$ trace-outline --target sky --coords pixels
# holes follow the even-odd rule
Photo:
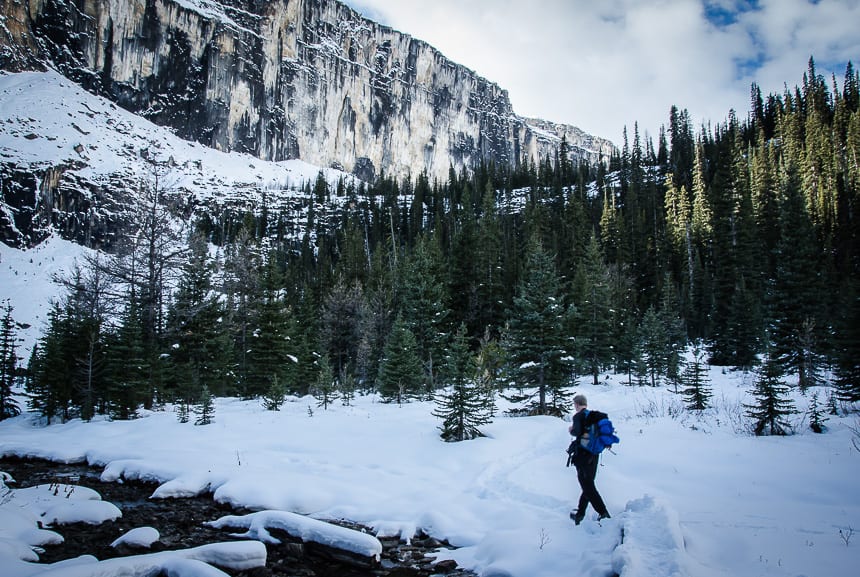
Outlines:
[[[847,62],[860,65],[860,0],[344,0],[363,15],[430,43],[451,59],[470,68],[509,91],[514,110],[519,115],[575,125],[592,134],[621,143],[625,125],[632,136],[634,124],[656,140],[661,125],[667,125],[671,105],[688,110],[697,128],[704,122],[716,124],[726,119],[731,108],[743,118],[749,110],[750,84],[757,83],[765,95],[800,85],[811,55],[816,63],[816,70],[829,81],[834,73],[841,89]]]

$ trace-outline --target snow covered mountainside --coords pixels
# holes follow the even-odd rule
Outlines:
[[[259,210],[264,198],[271,209],[291,214],[301,223],[309,201],[300,188],[317,177],[321,169],[298,160],[267,162],[242,153],[225,153],[179,138],[175,134],[86,91],[55,72],[0,73],[0,187],[4,196],[0,209],[0,240],[11,246],[35,246],[53,232],[87,246],[109,246],[115,235],[134,214],[134,209],[145,203],[144,195],[157,186],[173,202],[176,213],[190,217],[200,210],[216,213],[225,207],[253,211]],[[323,171],[328,181],[352,177],[330,168]],[[154,163],[168,163],[166,172],[157,175]]]
[[[182,137],[219,150],[245,152],[261,159],[277,161],[298,158],[319,166],[339,168],[369,181],[385,173],[399,179],[425,172],[432,178],[445,179],[449,168],[470,169],[482,162],[513,164],[526,157],[533,161],[556,156],[564,137],[572,160],[586,159],[592,164],[608,157],[614,147],[608,140],[594,137],[573,126],[524,119],[514,113],[506,89],[447,58],[427,43],[367,19],[338,0],[160,0],[147,2],[120,0],[55,0],[44,2],[4,2],[0,20],[0,69],[14,71],[56,69],[86,89],[175,132]]]

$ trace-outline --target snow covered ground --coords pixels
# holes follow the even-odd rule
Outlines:
[[[579,493],[573,469],[565,468],[566,422],[552,417],[500,418],[485,428],[486,438],[455,444],[441,442],[429,403],[381,404],[372,397],[361,397],[349,408],[336,404],[323,412],[310,398],[294,399],[279,412],[267,412],[257,402],[219,399],[214,424],[202,427],[179,423],[172,412],[154,412],[132,422],[72,422],[43,428],[30,414],[0,423],[0,454],[92,463],[104,468],[103,480],[144,479],[161,482],[153,498],[170,498],[213,491],[215,500],[266,511],[264,518],[210,520],[219,525],[244,529],[252,539],[266,536],[259,527],[292,525],[296,531],[316,531],[310,521],[346,518],[372,527],[378,536],[399,535],[408,540],[419,528],[460,548],[440,554],[486,576],[555,577],[572,573],[590,576],[658,577],[663,576],[848,576],[856,570],[860,536],[850,537],[860,526],[860,456],[852,446],[851,419],[832,418],[824,436],[804,431],[788,438],[755,438],[736,431],[738,404],[749,385],[742,375],[713,372],[718,408],[702,418],[675,413],[679,400],[663,389],[628,388],[620,384],[578,387],[589,396],[591,406],[610,411],[623,442],[603,458],[597,482],[614,517],[597,524],[593,513],[578,527],[567,517]],[[36,529],[11,531],[9,518],[22,515],[15,502],[27,498],[17,493],[0,508],[0,558],[28,569],[14,575],[40,575],[43,567],[17,561],[37,540]],[[87,502],[84,498],[35,509],[33,519],[59,521]],[[332,535],[333,542],[373,554],[373,542],[360,535]],[[77,514],[109,519],[111,510],[102,505]],[[309,516],[307,523],[289,512]],[[259,551],[243,551],[253,558]]]
[[[860,455],[854,447],[858,416],[830,417],[825,435],[810,433],[803,413],[795,418],[798,434],[784,438],[750,436],[742,411],[753,377],[712,368],[715,408],[700,417],[684,412],[679,398],[664,388],[630,388],[613,374],[601,386],[581,385],[591,407],[610,413],[622,442],[603,458],[597,482],[613,517],[598,524],[593,513],[578,527],[567,517],[579,494],[574,470],[565,467],[568,423],[553,417],[499,418],[483,429],[487,437],[456,444],[442,443],[430,403],[383,404],[373,397],[360,397],[349,407],[337,403],[322,411],[311,398],[293,399],[278,412],[265,411],[258,402],[219,398],[213,425],[180,424],[171,411],[147,413],[136,421],[77,421],[45,427],[30,413],[0,423],[0,455],[45,458],[63,462],[84,461],[103,468],[102,480],[145,479],[159,482],[154,499],[211,492],[220,501],[267,512],[259,519],[209,520],[249,531],[249,537],[264,538],[266,523],[282,524],[372,555],[375,546],[369,535],[329,534],[317,521],[345,518],[369,526],[379,536],[399,535],[408,540],[419,528],[458,547],[440,554],[484,576],[553,577],[564,575],[642,577],[693,576],[839,577],[855,574],[860,550]],[[153,567],[169,568],[182,577],[219,574],[208,563],[248,566],[265,561],[265,549],[255,541],[102,563],[86,557],[59,567],[33,564],[32,547],[58,537],[40,530],[35,523],[76,519],[102,521],[116,513],[107,504],[93,505],[94,495],[45,506],[36,495],[14,491],[0,496],[0,559],[4,576],[116,574],[122,562],[128,575],[143,575]],[[0,245],[0,300],[11,299],[15,320],[33,323],[23,334],[27,349],[42,326],[52,288],[46,282],[49,273],[69,265],[76,247],[55,239],[35,250],[23,252]],[[155,537],[146,527],[128,537],[143,542]],[[797,395],[797,407],[805,412],[810,399]]]

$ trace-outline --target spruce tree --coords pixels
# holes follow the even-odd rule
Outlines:
[[[317,406],[327,410],[328,406],[338,397],[338,380],[335,375],[332,365],[329,361],[328,357],[324,355],[318,361],[318,373],[315,385],[312,389],[312,393],[317,401]]]
[[[247,354],[253,338],[252,334],[256,304],[262,300],[262,273],[265,269],[260,247],[248,231],[242,230],[234,242],[225,247],[224,280],[223,290],[227,293],[227,308],[230,312],[233,342],[235,370],[235,381],[239,395],[244,395],[247,388],[248,359]]]
[[[475,380],[475,360],[469,349],[465,324],[461,324],[447,351],[444,373],[447,389],[435,395],[436,408],[432,414],[442,419],[441,436],[445,441],[462,441],[481,436],[480,426],[490,422],[489,416],[491,408]]]
[[[646,310],[639,327],[639,346],[642,362],[649,376],[650,386],[657,386],[659,378],[666,374],[668,364],[667,353],[671,351],[665,327],[658,313],[652,306]]]
[[[683,369],[683,360],[682,355],[687,343],[687,338],[684,323],[680,316],[680,304],[677,291],[668,273],[664,279],[663,289],[660,302],[659,318],[664,328],[667,340],[667,347],[665,373],[667,380],[677,388],[680,383],[680,376]]]
[[[534,237],[529,245],[524,276],[510,310],[503,340],[503,344],[509,364],[509,372],[521,390],[530,389],[534,390],[523,398],[530,402],[522,409],[527,413],[560,415],[566,413],[566,396],[564,389],[570,384],[571,378],[569,343],[565,329],[567,312],[553,258]]]
[[[814,432],[819,434],[824,432],[826,428],[824,424],[828,419],[824,413],[818,399],[818,392],[816,391],[811,395],[809,410],[809,419],[810,429]]]
[[[70,339],[67,329],[68,323],[58,302],[53,302],[48,313],[48,326],[35,347],[30,363],[32,377],[26,388],[29,409],[38,413],[50,424],[57,415],[64,420],[69,417],[68,412],[72,397],[69,385],[68,372],[69,363],[73,361],[67,357],[67,344]]]
[[[188,405],[196,405],[201,402],[203,391],[219,396],[225,395],[232,358],[229,329],[223,326],[226,315],[222,305],[212,286],[212,276],[215,269],[208,255],[208,247],[203,237],[195,236],[190,241],[188,258],[183,267],[183,273],[168,316],[167,331],[169,342],[170,365],[172,369],[172,393],[175,400]]]
[[[790,415],[796,413],[795,407],[788,394],[789,389],[784,382],[785,371],[779,359],[768,354],[761,366],[751,394],[755,399],[755,404],[745,405],[747,410],[746,414],[753,420],[753,429],[756,436],[767,435],[786,435],[790,430],[790,426],[785,419]]]
[[[200,392],[195,411],[197,417],[194,424],[197,425],[207,425],[213,422],[215,410],[214,397],[211,393],[207,385],[204,384]]]
[[[244,354],[246,363],[245,374],[240,392],[241,396],[247,399],[261,397],[273,387],[286,389],[291,385],[289,347],[290,330],[288,324],[293,311],[285,301],[282,286],[282,280],[276,255],[273,250],[268,256],[261,280],[261,297],[253,303],[248,330],[247,348]]]
[[[107,351],[107,391],[110,415],[115,419],[131,419],[136,415],[138,407],[146,401],[145,396],[149,389],[148,382],[151,371],[148,365],[149,358],[146,354],[140,309],[135,299],[129,294],[129,302],[120,319],[120,327],[110,336]]]
[[[3,315],[0,321],[0,421],[20,414],[20,408],[13,396],[12,390],[16,379],[17,363],[15,326],[12,314],[13,309],[8,298],[0,309]]]
[[[696,342],[693,346],[692,354],[693,358],[687,363],[681,378],[683,388],[681,392],[685,400],[687,409],[693,411],[702,411],[708,408],[712,393],[708,371],[704,358],[704,353],[700,343]]]
[[[815,249],[813,228],[803,200],[797,169],[788,158],[783,167],[782,193],[780,213],[780,238],[777,245],[776,272],[769,288],[769,311],[771,322],[772,353],[777,356],[785,369],[798,375],[798,385],[803,389],[814,383],[816,370],[815,341],[819,329],[816,325],[818,319],[820,298],[818,290],[818,258]]]
[[[834,382],[835,393],[839,400],[851,403],[860,401],[860,296],[856,290],[857,282],[849,282],[841,302],[842,317],[836,324],[835,345],[834,357],[835,355]]]
[[[362,286],[358,284],[347,285],[338,281],[324,300],[320,316],[320,341],[326,357],[330,359],[331,369],[336,376],[355,372],[359,348],[361,344],[361,335],[366,308]]]
[[[592,235],[585,252],[585,256],[577,271],[574,281],[573,298],[575,309],[572,315],[575,325],[572,330],[576,340],[576,352],[585,373],[591,375],[593,384],[597,386],[600,371],[611,362],[613,353],[612,307],[610,273],[605,263],[596,235]]]
[[[268,387],[261,395],[260,394],[263,407],[267,410],[272,411],[279,411],[286,399],[286,389],[283,384],[278,378],[277,373],[271,377]]]
[[[398,317],[393,326],[385,346],[382,360],[380,364],[378,382],[378,391],[384,401],[389,402],[396,401],[399,405],[412,397],[420,395],[422,382],[422,364],[418,352],[418,346],[414,335],[402,318]]]
[[[418,353],[424,367],[425,382],[432,391],[438,369],[435,365],[441,357],[444,344],[448,337],[449,327],[449,298],[441,253],[436,239],[431,236],[421,235],[412,253],[402,261],[403,269],[397,284],[398,296],[403,321],[416,339]]]
[[[474,260],[476,273],[475,296],[475,317],[469,325],[470,334],[480,334],[489,326],[496,336],[504,322],[504,304],[508,299],[508,291],[504,282],[504,243],[501,220],[496,203],[495,192],[490,179],[486,184],[481,207],[481,217],[477,226],[475,247],[464,247]]]

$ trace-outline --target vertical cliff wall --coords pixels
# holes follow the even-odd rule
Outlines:
[[[506,90],[451,61],[426,43],[366,19],[337,0],[0,0],[4,14],[0,34],[0,68],[14,70],[51,66],[87,88],[156,123],[171,127],[179,136],[225,151],[247,152],[265,160],[300,158],[315,165],[339,167],[366,179],[384,173],[405,177],[426,170],[431,177],[446,179],[449,167],[471,167],[482,159],[514,163],[524,155],[533,158],[554,155],[564,134],[573,156],[594,162],[610,153],[613,145],[568,126],[519,118],[512,109]]]

